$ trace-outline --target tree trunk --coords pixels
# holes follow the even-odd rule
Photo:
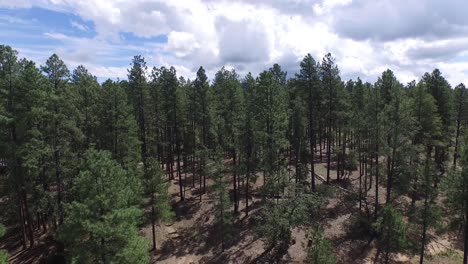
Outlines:
[[[315,144],[316,138],[315,140],[314,121],[313,104],[312,91],[311,76],[309,79],[309,144],[310,150],[311,182],[311,187],[312,191],[315,191],[316,186],[315,181],[315,171],[314,164],[315,148]]]
[[[31,215],[29,209],[26,192],[23,186],[22,193],[23,200],[24,206],[24,212],[27,222],[27,228],[30,246],[31,249],[34,245],[34,234],[32,225],[33,223]]]
[[[327,139],[327,179],[326,177],[327,182],[325,183],[329,184],[330,182],[330,175],[331,157],[331,132],[332,134],[331,127],[331,117],[329,120],[328,132]]]
[[[19,190],[17,190],[18,208],[19,220],[21,228],[21,239],[22,249],[25,250],[27,246],[26,239],[27,236],[26,231],[25,223],[22,206],[21,196]]]
[[[459,111],[458,115],[456,125],[456,131],[455,144],[455,148],[453,156],[453,167],[455,168],[457,163],[458,155],[459,142],[460,130],[460,115],[461,113]],[[462,110],[458,110],[460,111]]]
[[[236,167],[237,161],[236,153],[235,149],[232,150],[233,160],[233,186],[234,204],[234,213],[237,213],[238,211],[238,205],[237,188],[237,171]]]
[[[152,203],[151,210],[151,214],[152,232],[152,236],[153,248],[152,248],[155,252],[156,248],[156,238],[155,221],[155,216],[154,199],[154,193],[152,193],[151,202]]]
[[[464,229],[464,257],[463,264],[468,264],[468,201],[467,199],[468,194],[466,193],[468,190],[467,191],[468,186],[465,186],[465,198],[466,196],[465,201],[465,210]],[[467,180],[464,181],[467,182]]]
[[[464,91],[462,88],[461,92],[461,96],[460,94],[458,109],[457,113],[456,128],[455,147],[453,159],[453,165],[455,169],[456,165],[458,157],[459,140],[461,123],[461,117],[463,108],[464,96]]]
[[[427,223],[427,212],[428,202],[427,191],[424,203],[423,222],[422,236],[420,254],[420,264],[423,264],[424,259],[425,247],[426,243]]]
[[[179,182],[179,187],[180,201],[184,201],[183,188],[182,177],[181,172],[180,159],[180,146],[178,137],[177,126],[175,129],[176,142],[177,160],[177,171]]]
[[[203,192],[202,185],[202,173],[203,167],[202,167],[203,165],[201,161],[201,159],[198,163],[199,185],[199,200],[201,203],[202,199]]]

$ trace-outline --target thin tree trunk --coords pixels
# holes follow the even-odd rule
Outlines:
[[[331,157],[331,132],[332,134],[331,127],[331,117],[329,120],[328,132],[327,139],[327,179],[326,177],[327,182],[325,183],[329,184],[330,182],[330,175]]]
[[[22,192],[22,194],[24,206],[24,211],[25,217],[27,221],[27,228],[30,246],[31,249],[34,245],[34,234],[32,225],[33,223],[31,215],[29,209],[26,192],[25,191],[23,187]]]
[[[314,157],[315,155],[315,143],[316,139],[315,138],[314,123],[314,119],[312,91],[311,77],[309,77],[309,144],[310,150],[311,182],[311,188],[313,192],[316,189],[315,178]]]
[[[424,203],[423,222],[422,236],[420,254],[420,264],[423,264],[424,259],[425,247],[426,243],[427,223],[427,212],[428,202],[427,191]]]
[[[459,140],[460,132],[460,122],[461,116],[460,118],[461,112],[460,114],[461,109],[459,109],[459,111],[456,124],[456,131],[455,144],[455,148],[453,156],[453,167],[456,168],[457,161],[458,157]]]
[[[151,200],[151,205],[152,203],[151,210],[151,214],[152,232],[152,236],[153,248],[152,248],[155,252],[156,248],[156,239],[155,220],[155,216],[154,199],[154,193],[152,193]]]
[[[235,149],[232,150],[233,160],[233,181],[234,207],[234,212],[237,213],[238,211],[238,205],[237,188],[237,173],[236,164],[237,160],[236,153]]]
[[[27,234],[25,224],[22,206],[21,196],[19,190],[17,190],[17,194],[18,204],[17,209],[18,207],[19,220],[21,228],[21,239],[22,249],[25,250],[27,246],[26,241]]]
[[[463,264],[468,264],[468,199],[466,198],[465,197],[465,211],[464,228],[464,257]],[[467,180],[465,180],[465,196],[466,197],[468,196],[467,191],[468,186],[466,186]]]

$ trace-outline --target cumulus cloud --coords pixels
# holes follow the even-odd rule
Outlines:
[[[425,72],[439,67],[453,85],[462,81],[467,82],[468,18],[465,13],[468,8],[468,1],[464,0],[291,0],[241,0],[237,1],[217,0],[181,0],[177,1],[149,0],[96,1],[40,0],[0,1],[0,6],[9,8],[37,6],[55,11],[72,13],[93,24],[94,37],[74,37],[62,32],[50,32],[43,36],[62,42],[62,46],[55,46],[48,49],[62,53],[66,61],[72,64],[86,63],[100,75],[124,78],[132,55],[142,54],[151,66],[175,66],[178,73],[193,79],[199,66],[203,66],[211,77],[223,66],[234,67],[241,75],[251,71],[254,75],[278,62],[292,77],[298,69],[299,61],[309,52],[319,62],[326,53],[330,52],[334,55],[344,80],[358,77],[373,82],[383,71],[390,67],[403,83],[418,78]],[[130,44],[120,36],[123,32],[139,38],[139,42]],[[74,28],[84,31],[91,29],[75,21],[69,21]],[[167,43],[153,43],[151,38],[163,35],[167,37]]]
[[[195,50],[200,48],[199,44],[192,33],[184,32],[171,31],[168,35],[168,42],[166,47],[167,51],[172,52],[178,57],[184,57],[191,53]]]
[[[430,42],[428,43],[422,43],[413,47],[408,49],[407,54],[411,59],[420,60],[429,60],[436,61],[440,60],[445,61],[450,60],[457,57],[460,53],[468,52],[468,38],[463,38],[461,39],[447,40]]]
[[[464,0],[449,0],[445,1],[433,0],[387,0],[375,1],[357,0],[348,5],[344,5],[337,9],[333,17],[333,28],[340,34],[344,36],[359,40],[366,39],[372,39],[382,41],[387,41],[402,38],[420,37],[423,38],[440,38],[465,34],[468,32],[468,17],[464,15],[462,10],[468,10],[468,2]]]
[[[232,21],[222,18],[217,21],[216,25],[219,36],[220,57],[221,61],[236,63],[248,63],[258,61],[268,61],[270,53],[269,48],[269,37],[264,30],[266,28],[261,24],[257,22],[247,21]]]

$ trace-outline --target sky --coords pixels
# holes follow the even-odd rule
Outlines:
[[[425,73],[438,68],[453,87],[462,82],[468,84],[468,0],[248,0],[228,1],[206,0],[28,0],[0,0],[0,44],[10,45],[19,52],[19,56],[28,58],[41,65],[54,53],[58,54],[67,64],[71,70],[81,64],[102,81],[108,78],[126,79],[129,66],[134,55],[143,55],[149,67],[174,66],[179,76],[193,79],[199,66],[203,66],[211,79],[221,67],[234,68],[241,76],[249,72],[256,74],[278,62],[291,78],[298,70],[300,62],[308,52],[319,62],[328,51],[334,56],[343,80],[360,78],[374,83],[384,70],[391,69],[403,84],[418,79]]]

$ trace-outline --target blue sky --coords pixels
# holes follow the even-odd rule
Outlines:
[[[52,53],[57,53],[67,64],[70,69],[82,64],[101,80],[108,78],[126,78],[127,69],[134,55],[143,55],[149,67],[174,66],[179,74],[192,79],[199,66],[204,66],[210,78],[223,66],[234,68],[242,75],[250,71],[255,74],[277,62],[292,75],[298,69],[299,61],[309,52],[319,62],[328,51],[334,55],[343,79],[360,77],[373,83],[386,68],[392,69],[402,83],[420,78],[426,72],[438,67],[453,86],[461,82],[468,84],[468,17],[465,13],[468,8],[468,0],[379,0],[243,0],[235,1],[201,0],[176,0],[172,1],[146,0],[93,1],[89,0],[72,1],[66,0],[0,0],[0,42],[11,46],[23,56],[43,64]]]

